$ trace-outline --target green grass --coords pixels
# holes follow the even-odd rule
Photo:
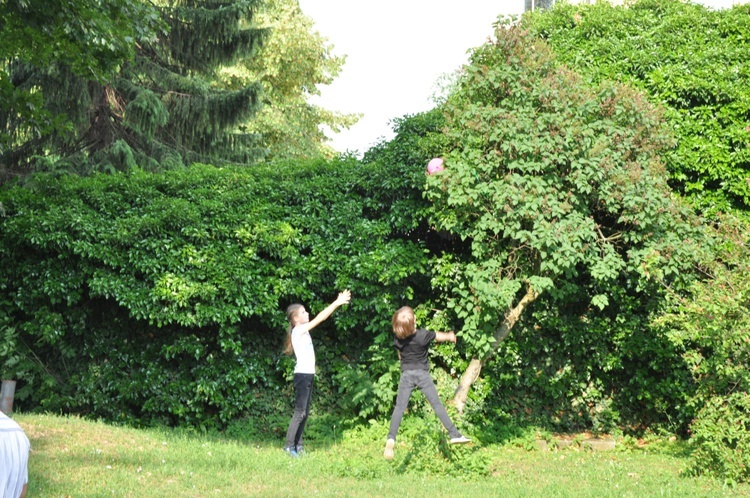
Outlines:
[[[684,444],[664,442],[628,450],[596,451],[573,449],[550,451],[525,450],[514,444],[449,447],[434,425],[406,420],[393,463],[382,460],[385,425],[377,424],[339,433],[335,439],[309,442],[308,455],[294,460],[281,451],[281,441],[248,442],[167,430],[136,430],[70,417],[15,413],[14,419],[24,428],[31,442],[29,497],[239,497],[252,496],[275,497],[480,497],[691,497],[750,496],[750,486],[725,487],[714,479],[681,477],[687,457]]]

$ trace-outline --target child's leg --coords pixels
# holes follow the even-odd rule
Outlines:
[[[305,414],[297,432],[295,440],[298,451],[303,447],[303,432],[307,421],[309,417],[310,410],[313,391],[314,385],[314,376],[311,376],[306,405],[304,412]]]
[[[417,385],[424,395],[432,407],[437,416],[448,432],[451,438],[456,438],[461,437],[461,434],[451,420],[439,398],[436,387],[428,371],[418,371],[419,373]]]
[[[312,387],[314,376],[313,374],[294,374],[295,400],[295,406],[294,413],[290,422],[286,437],[285,447],[295,449],[298,436],[304,428],[305,421],[307,419]]]
[[[413,376],[414,371],[406,371],[401,373],[395,407],[391,417],[389,433],[387,438],[395,441],[398,430],[404,413],[408,405],[409,399],[413,390],[416,386]]]

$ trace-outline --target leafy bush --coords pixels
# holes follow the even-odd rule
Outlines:
[[[471,363],[461,379],[455,401],[460,410],[466,390],[480,368],[490,377],[476,414],[487,408],[550,423],[557,427],[611,429],[616,423],[638,428],[653,422],[668,423],[686,378],[684,365],[671,366],[671,359],[679,354],[666,337],[652,332],[647,315],[659,306],[667,286],[681,290],[693,277],[694,247],[705,239],[700,221],[670,192],[661,156],[675,144],[659,110],[634,88],[610,82],[593,83],[562,64],[544,41],[516,25],[499,24],[493,39],[475,49],[444,105],[446,171],[427,178],[425,195],[433,206],[431,221],[450,238],[463,242],[431,260],[433,283],[447,303],[451,322],[460,325],[460,336]],[[514,404],[499,394],[513,388]]]
[[[673,143],[658,111],[629,87],[606,83],[595,87],[557,62],[547,45],[516,26],[499,26],[495,39],[475,49],[455,92],[446,100],[447,171],[427,178],[427,197],[433,203],[436,226],[467,242],[467,251],[443,262],[435,274],[444,276],[453,312],[463,324],[462,332],[473,350],[482,357],[493,349],[493,335],[503,317],[526,295],[548,293],[557,301],[586,298],[591,307],[604,309],[620,288],[630,295],[658,290],[653,277],[681,280],[690,262],[690,244],[700,240],[701,234],[689,212],[670,195],[659,154]]]
[[[691,467],[694,473],[707,473],[732,481],[748,480],[750,473],[748,455],[750,451],[750,397],[750,272],[750,233],[747,224],[731,216],[722,216],[715,226],[715,241],[701,253],[705,278],[692,284],[687,295],[671,294],[668,306],[653,322],[662,329],[681,352],[682,359],[692,377],[692,386],[680,411],[687,417],[695,418],[690,427],[692,439],[696,449]]]
[[[359,419],[366,420],[373,418],[388,418],[393,409],[400,375],[400,365],[394,351],[387,342],[382,342],[379,335],[374,345],[367,350],[358,364],[346,364],[334,377],[346,412]]]
[[[420,197],[402,195],[419,176],[404,174],[404,165],[365,167],[350,158],[328,162],[287,163],[247,170],[197,165],[187,170],[160,174],[141,173],[54,178],[39,176],[29,187],[4,188],[0,197],[6,215],[0,220],[1,288],[5,298],[0,304],[4,335],[11,338],[0,359],[29,388],[24,407],[79,413],[137,424],[160,424],[220,427],[248,415],[265,417],[276,408],[262,394],[270,391],[282,396],[291,364],[280,352],[286,325],[283,310],[290,302],[304,302],[313,313],[323,308],[341,288],[350,288],[356,299],[316,331],[316,347],[321,367],[320,403],[335,409],[339,398],[327,369],[358,360],[376,334],[389,329],[391,312],[427,288],[425,245],[408,235],[418,221]]]
[[[483,418],[492,419],[497,411],[518,424],[539,426],[555,432],[588,431],[610,433],[621,429],[629,433],[640,433],[650,428],[662,427],[670,431],[685,431],[691,419],[685,411],[686,402],[693,391],[693,384],[686,365],[679,357],[680,350],[673,345],[667,333],[650,326],[647,310],[643,309],[643,300],[616,295],[606,310],[560,307],[551,299],[543,298],[537,303],[531,313],[501,345],[494,357],[484,365],[485,385],[473,389],[472,398],[479,403],[466,413],[477,423]]]
[[[699,3],[676,0],[640,0],[626,6],[614,6],[609,2],[597,2],[590,5],[571,5],[564,2],[555,3],[554,8],[525,15],[521,24],[547,41],[559,59],[576,71],[596,81],[611,80],[630,84],[645,92],[651,102],[665,108],[665,117],[677,139],[676,147],[664,155],[671,186],[690,200],[701,212],[712,215],[733,210],[745,217],[750,209],[750,185],[747,181],[748,146],[750,131],[747,126],[747,112],[750,99],[750,75],[746,70],[750,47],[750,5],[736,5],[729,9],[709,9]]]
[[[691,441],[695,446],[688,473],[695,475],[706,474],[719,478],[730,484],[750,481],[750,395],[746,392],[740,392],[725,396],[718,396],[711,398],[699,413],[691,427],[692,433]]]

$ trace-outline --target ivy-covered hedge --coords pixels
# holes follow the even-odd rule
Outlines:
[[[721,241],[713,250],[702,253],[702,265],[706,278],[695,282],[686,294],[671,293],[664,312],[655,317],[654,325],[678,347],[696,388],[693,394],[686,399],[685,411],[693,414],[689,430],[695,449],[689,469],[690,473],[711,475],[729,482],[750,481],[750,394],[750,284],[750,227],[733,216],[723,216],[715,226],[716,232]]]
[[[747,69],[750,58],[750,4],[736,5],[729,9],[710,9],[698,3],[678,0],[639,0],[624,6],[614,6],[607,1],[586,5],[555,4],[554,8],[525,15],[522,21],[523,26],[547,41],[560,60],[579,73],[597,81],[610,80],[628,83],[646,93],[651,101],[665,109],[665,116],[677,139],[677,146],[665,157],[672,187],[694,203],[697,209],[706,214],[733,211],[746,219],[750,210],[750,183],[748,175],[750,131],[747,114],[750,109],[750,74]]]
[[[141,173],[36,179],[32,186],[3,189],[0,198],[4,211],[0,230],[2,347],[0,355],[4,375],[20,379],[17,400],[21,406],[73,412],[143,424],[220,425],[254,410],[265,397],[264,410],[273,411],[273,400],[286,385],[292,362],[281,356],[280,347],[286,329],[284,309],[291,302],[302,302],[315,314],[345,288],[352,289],[353,302],[320,327],[317,341],[321,366],[331,368],[331,360],[353,358],[379,333],[388,333],[392,310],[427,290],[427,262],[423,242],[408,234],[419,230],[419,191],[412,184],[423,180],[420,171],[405,171],[399,167],[366,167],[349,158],[335,161],[296,162],[249,169],[220,169],[205,165],[162,174]],[[335,405],[336,392],[326,401]]]

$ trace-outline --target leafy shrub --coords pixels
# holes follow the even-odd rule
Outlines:
[[[750,51],[750,7],[746,4],[724,9],[710,9],[697,2],[674,0],[640,0],[624,6],[615,6],[610,2],[598,2],[587,5],[574,5],[556,1],[554,8],[525,15],[521,25],[547,41],[561,61],[588,78],[598,81],[609,80],[630,84],[645,92],[650,101],[665,109],[665,117],[677,139],[677,146],[664,155],[672,187],[690,200],[701,212],[711,215],[731,211],[746,217],[750,209],[750,186],[747,182],[748,143],[747,112],[750,84],[746,66]]]
[[[670,192],[661,157],[675,145],[659,109],[633,88],[610,82],[593,83],[562,64],[544,41],[516,25],[499,24],[492,39],[475,49],[443,107],[446,117],[446,171],[427,177],[425,195],[432,203],[431,222],[451,238],[464,242],[431,259],[433,284],[447,303],[451,323],[460,325],[460,335],[474,371],[483,368],[491,395],[468,398],[480,404],[475,412],[479,417],[499,409],[514,416],[528,417],[534,423],[567,428],[609,430],[619,423],[639,428],[652,422],[666,423],[674,414],[673,401],[681,396],[686,376],[682,363],[672,367],[670,360],[677,354],[667,337],[652,332],[647,316],[662,302],[666,286],[681,290],[693,277],[694,246],[704,239],[700,221]],[[465,374],[455,399],[459,409],[473,376]],[[504,350],[504,340],[516,341]]]
[[[290,364],[279,352],[286,327],[283,309],[291,302],[303,302],[313,313],[323,308],[341,288],[350,288],[356,299],[316,331],[316,348],[322,369],[319,400],[335,410],[338,399],[328,373],[347,356],[354,362],[372,344],[371,337],[385,328],[394,309],[426,289],[426,257],[422,242],[407,235],[418,222],[420,196],[402,196],[419,176],[400,174],[404,165],[364,167],[349,157],[341,160],[288,163],[250,169],[196,165],[186,170],[159,174],[142,173],[55,178],[39,176],[28,187],[3,188],[0,197],[5,213],[0,230],[0,287],[7,298],[0,302],[4,336],[13,337],[0,359],[29,389],[24,408],[71,412],[142,425],[162,424],[217,428],[247,416],[263,417],[275,408],[262,393],[271,391],[284,396]]]
[[[705,278],[694,283],[685,295],[674,293],[669,296],[668,306],[654,320],[656,326],[662,328],[681,353],[681,357],[692,377],[692,388],[685,391],[688,396],[680,410],[685,417],[696,418],[691,425],[691,441],[697,446],[692,466],[693,472],[704,472],[732,481],[747,480],[750,475],[747,456],[750,449],[749,424],[750,359],[750,238],[747,224],[731,216],[721,216],[715,226],[714,243],[705,247],[701,257]]]
[[[355,418],[366,420],[373,418],[388,417],[393,409],[400,373],[400,367],[394,352],[384,344],[376,339],[375,345],[368,349],[358,364],[348,364],[335,374],[335,380],[338,391],[342,397],[345,410]]]
[[[695,446],[688,472],[693,475],[706,474],[719,478],[730,484],[750,481],[750,395],[746,392],[740,392],[725,396],[718,396],[711,398],[699,413],[691,426],[692,436],[691,441]]]

